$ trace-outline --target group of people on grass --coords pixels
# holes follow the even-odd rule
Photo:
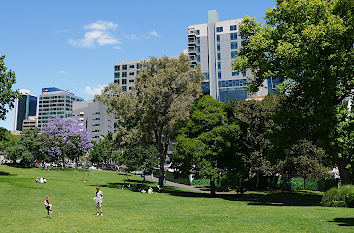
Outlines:
[[[35,182],[40,183],[47,183],[47,182],[46,178],[40,177],[42,178],[35,178]]]
[[[97,216],[103,216],[102,212],[103,196],[103,192],[101,191],[99,186],[97,186],[96,189],[95,195],[93,198],[95,201],[97,212]],[[49,203],[50,197],[48,196],[45,197],[44,204],[45,208],[47,211],[47,218],[50,218],[50,214],[53,212],[52,209],[52,204]],[[153,194],[153,190],[152,186],[149,186],[147,193],[152,194]],[[161,193],[162,189],[158,184],[157,189],[157,191]],[[147,192],[143,189],[139,192],[144,193],[146,193]]]

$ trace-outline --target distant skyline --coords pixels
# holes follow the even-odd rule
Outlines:
[[[151,56],[160,57],[164,55],[169,56],[178,56],[187,46],[187,38],[186,34],[188,25],[207,23],[208,11],[214,9],[219,13],[219,21],[240,18],[249,15],[261,20],[267,9],[275,6],[275,0],[221,1],[202,0],[190,1],[136,1],[132,2],[107,0],[99,1],[46,1],[42,0],[28,1],[4,0],[1,5],[2,11],[0,18],[2,25],[0,32],[0,54],[6,54],[5,63],[8,68],[15,71],[17,82],[13,89],[27,89],[32,93],[39,96],[43,87],[55,87],[69,91],[87,100],[92,99],[94,95],[99,93],[105,85],[113,81],[113,66],[115,62],[146,59]],[[13,122],[13,111],[10,111],[5,121],[0,121],[0,126],[12,130]]]

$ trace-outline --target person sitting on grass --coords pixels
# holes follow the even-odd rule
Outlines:
[[[149,195],[150,194],[153,194],[153,190],[151,186],[150,186],[148,190]]]
[[[142,188],[140,192],[142,193],[146,193],[147,192],[143,189]]]
[[[52,213],[52,204],[49,203],[50,198],[51,197],[47,196],[44,201],[44,205],[46,210],[47,210],[47,218],[50,218],[50,213]]]

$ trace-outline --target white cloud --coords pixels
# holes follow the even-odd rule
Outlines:
[[[63,70],[61,70],[60,69],[59,74],[65,74],[67,73]]]
[[[119,50],[122,48],[119,46],[115,46],[112,48]]]
[[[113,36],[108,30],[112,30],[116,29],[118,25],[111,22],[103,21],[97,21],[97,22],[87,25],[84,26],[85,29],[90,30],[83,35],[85,36],[81,39],[69,39],[68,42],[69,43],[74,46],[80,47],[84,47],[88,48],[95,47],[96,45],[100,46],[109,45],[116,45],[122,43],[118,39]]]
[[[95,87],[86,86],[84,92],[85,90],[85,94],[86,93],[93,96],[93,95],[97,95],[101,94],[102,90],[108,85],[97,85],[99,86]]]
[[[154,30],[150,32],[149,35],[153,37],[155,36],[156,37],[160,37],[160,33],[159,35],[158,32]]]
[[[129,40],[133,40],[139,38],[134,34],[129,34],[131,35],[126,34],[122,35],[127,39]]]
[[[113,22],[99,20],[93,23],[88,25],[84,25],[84,28],[88,30],[100,30],[104,31],[109,29],[113,29],[113,30],[117,28],[118,26],[118,25],[113,23]]]

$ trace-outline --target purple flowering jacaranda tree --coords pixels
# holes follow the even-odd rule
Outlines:
[[[73,118],[54,118],[42,129],[44,144],[43,150],[48,152],[53,157],[61,158],[64,166],[66,157],[77,162],[80,157],[87,152],[92,149],[93,145],[91,136],[86,130],[84,126],[79,124],[77,120]]]

